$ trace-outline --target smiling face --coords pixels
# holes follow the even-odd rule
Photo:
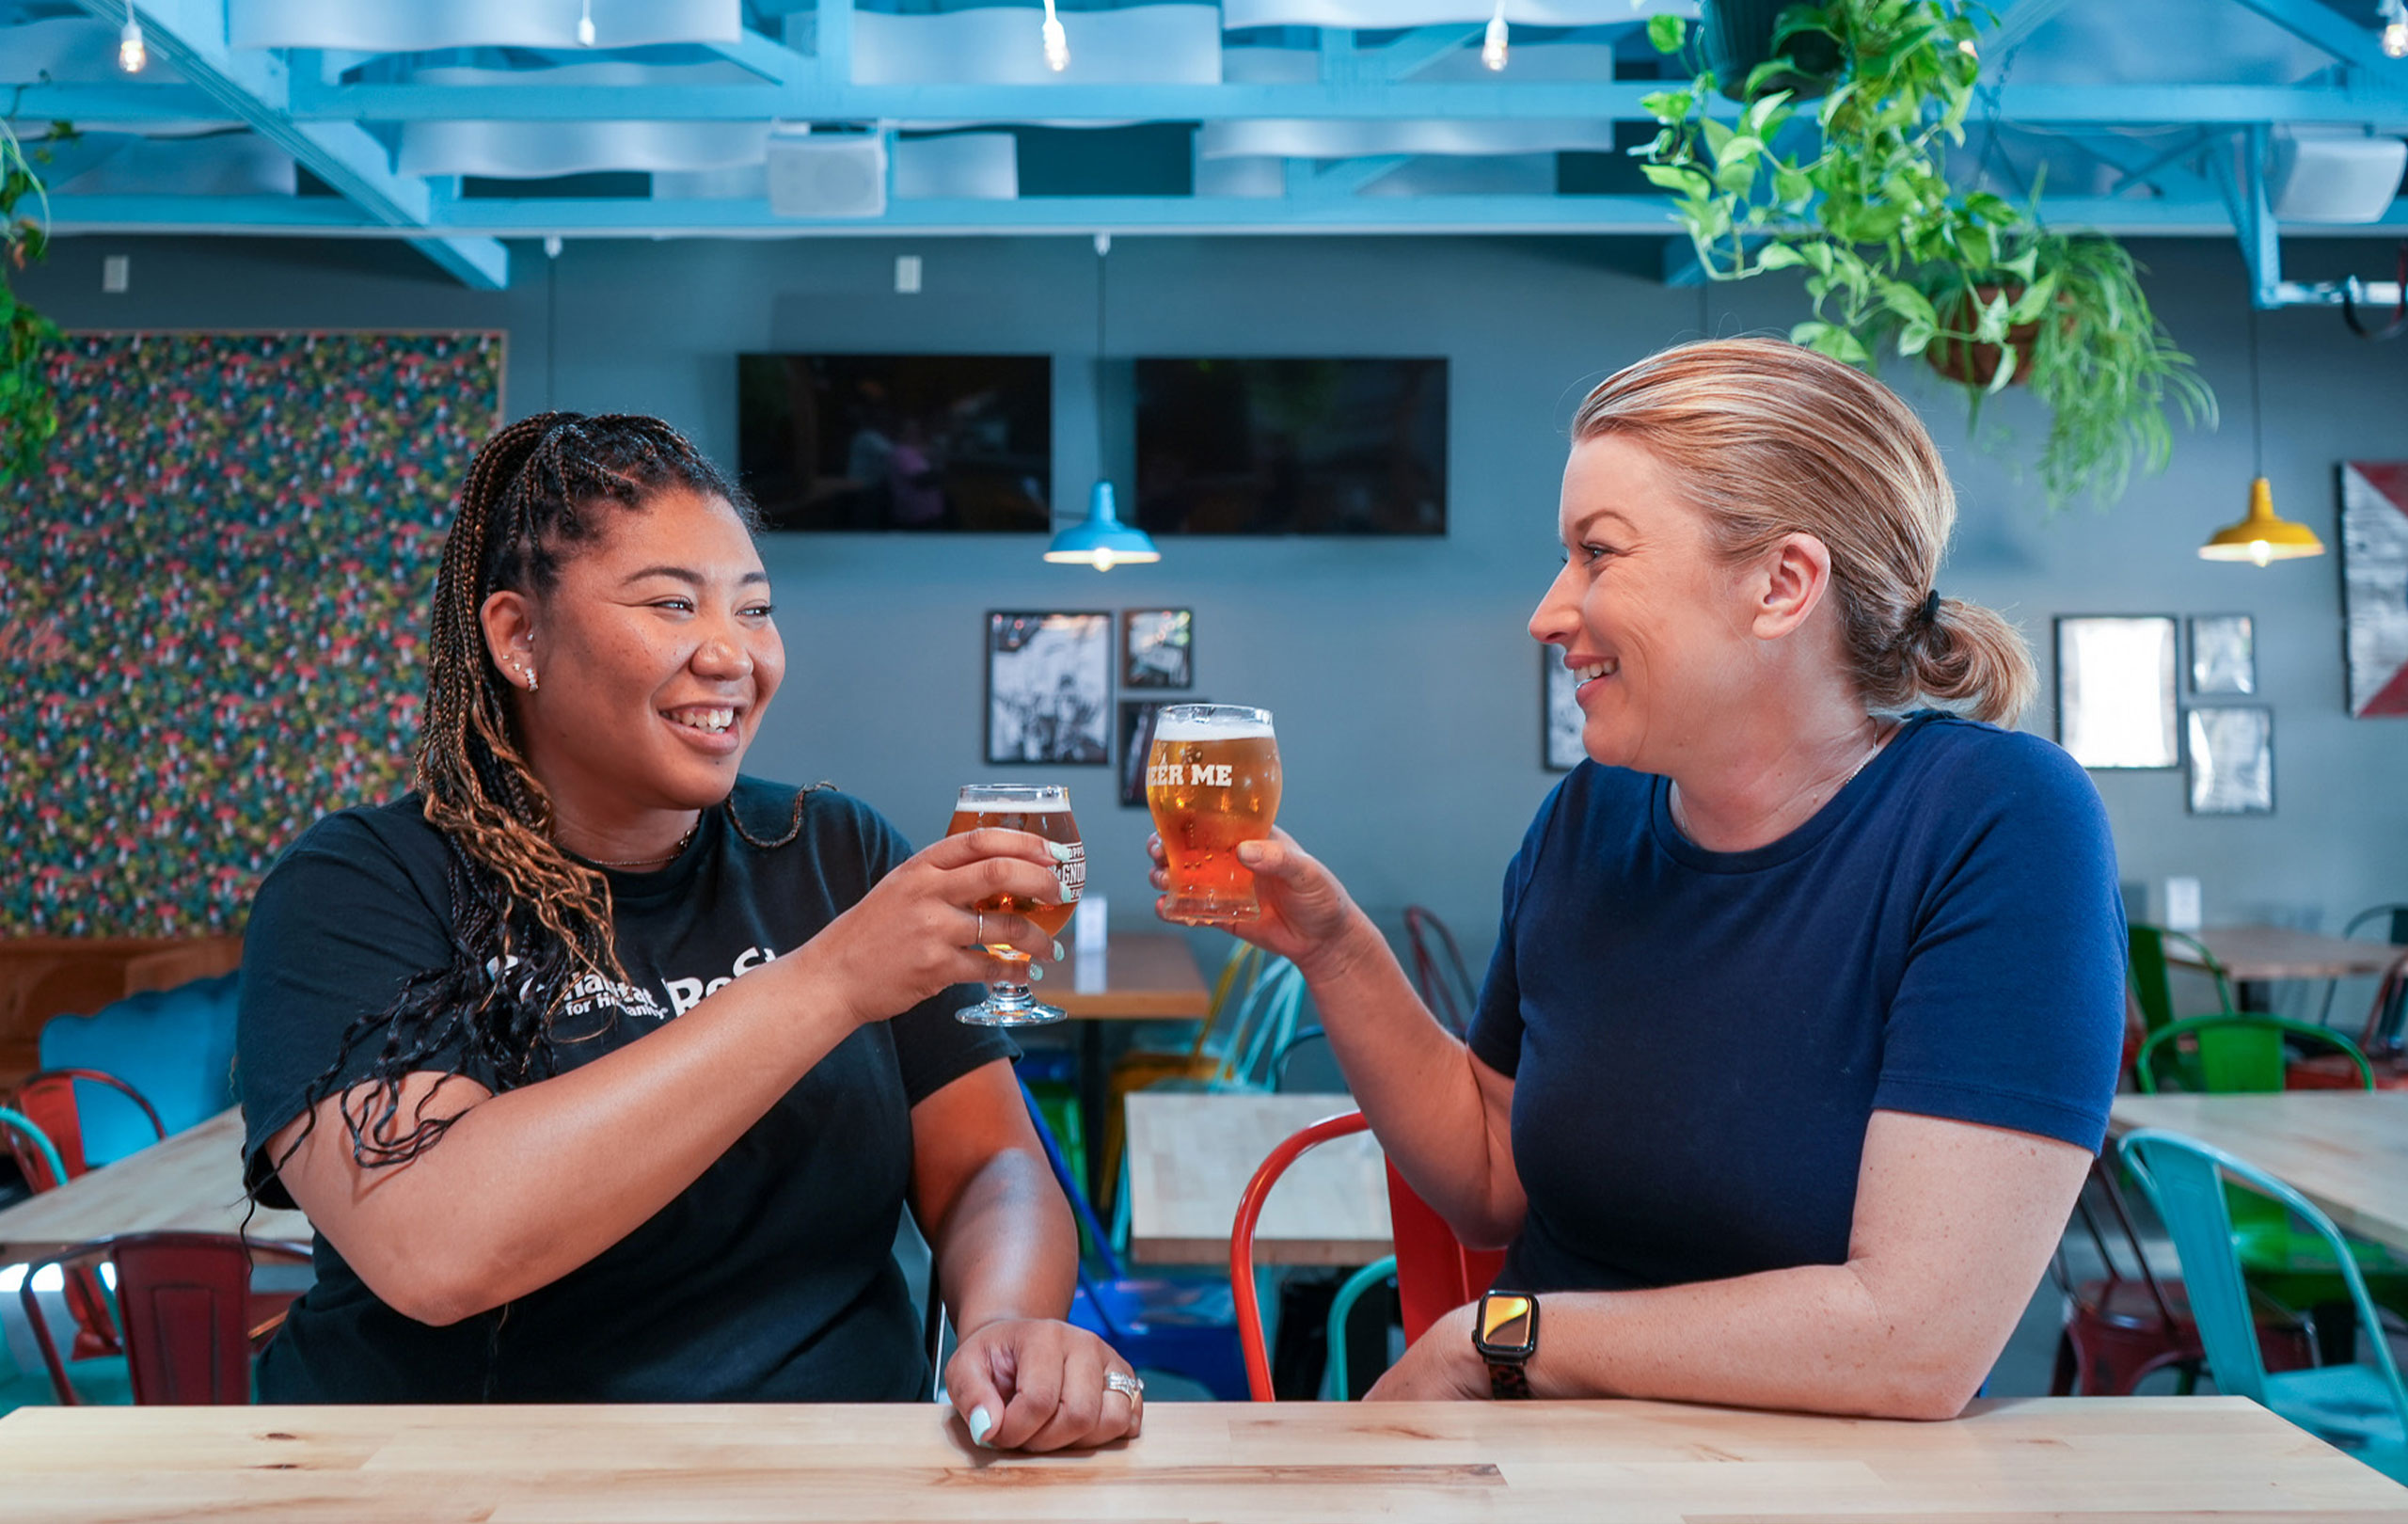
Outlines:
[[[1750,578],[1714,554],[1703,516],[1679,498],[1671,476],[1652,454],[1625,437],[1608,433],[1575,446],[1564,471],[1558,525],[1568,559],[1529,622],[1533,638],[1559,647],[1576,677],[1585,751],[1598,762],[1666,773],[1712,740],[1719,722],[1761,675],[1760,600],[1751,598]]]
[[[727,501],[679,488],[658,492],[635,510],[599,504],[589,511],[597,535],[570,547],[553,587],[540,595],[497,591],[482,611],[489,649],[514,694],[529,766],[552,797],[563,828],[616,830],[659,812],[689,812],[717,803],[731,793],[744,754],[783,675],[785,656],[772,615],[768,578],[749,532]]]

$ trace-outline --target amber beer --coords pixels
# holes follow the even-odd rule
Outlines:
[[[973,909],[987,915],[1014,914],[1026,917],[1051,937],[1058,937],[1068,924],[1083,890],[1085,875],[1084,848],[1065,786],[991,785],[962,786],[946,835],[990,827],[1030,833],[1071,849],[1069,860],[1056,864],[1054,870],[1063,891],[1061,903],[1038,901],[1002,893],[978,902]],[[957,1012],[958,1019],[975,1024],[1020,1025],[1063,1020],[1065,1012],[1035,1001],[1024,969],[1030,955],[1006,943],[990,943],[986,950],[1006,966],[1006,976],[991,981],[989,999]]]
[[[1238,861],[1235,849],[1241,842],[1266,838],[1271,833],[1281,794],[1281,772],[1271,712],[1262,709],[1223,705],[1180,705],[1161,710],[1147,770],[1147,798],[1166,858],[1168,897],[1161,911],[1166,919],[1196,924],[1249,921],[1260,916],[1253,873]]]

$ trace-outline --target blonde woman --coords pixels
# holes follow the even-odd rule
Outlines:
[[[1595,389],[1577,414],[1559,513],[1565,561],[1529,626],[1576,675],[1588,757],[1545,801],[1505,876],[1501,934],[1467,1043],[1432,1021],[1381,936],[1331,873],[1283,834],[1243,849],[1260,878],[1265,917],[1245,935],[1303,966],[1346,1075],[1392,1161],[1469,1244],[1511,1246],[1496,1294],[1434,1327],[1373,1390],[1381,1398],[1624,1395],[1905,1418],[1951,1418],[1976,1392],[2037,1282],[2105,1128],[2123,1018],[2122,920],[2108,824],[2085,773],[2054,745],[2007,729],[2036,685],[2025,646],[2000,616],[1934,591],[1955,506],[1941,459],[1913,412],[1868,376],[1784,342],[1732,341],[1683,345],[1629,367]]]

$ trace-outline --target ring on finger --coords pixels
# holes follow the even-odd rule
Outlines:
[[[984,945],[987,941],[983,925],[983,912],[974,912],[976,916],[975,930],[974,941],[978,945]]]
[[[1133,1373],[1117,1371],[1106,1371],[1104,1380],[1107,1391],[1118,1392],[1128,1398],[1133,1406],[1142,1404],[1145,1387],[1142,1379]]]

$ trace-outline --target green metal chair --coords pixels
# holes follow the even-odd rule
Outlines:
[[[2343,1364],[2270,1374],[2263,1364],[2228,1205],[2241,1189],[2300,1220],[2323,1240],[2356,1312],[2370,1327],[2379,1327],[2375,1300],[2354,1263],[2351,1246],[2326,1214],[2286,1183],[2234,1156],[2179,1134],[2147,1128],[2127,1135],[2121,1146],[2174,1241],[2210,1369],[2221,1392],[2251,1399],[2399,1481],[2408,1482],[2408,1393],[2384,1338],[2372,1338],[2373,1365]]]
[[[2285,1037],[2335,1050],[2354,1069],[2360,1089],[2375,1088],[2372,1066],[2349,1038],[2320,1025],[2265,1013],[2227,1012],[2183,1019],[2157,1032],[2143,1044],[2135,1064],[2135,1079],[2143,1093],[2160,1093],[2162,1056],[2176,1055],[2174,1069],[2186,1082],[2175,1087],[2213,1094],[2273,1093],[2287,1088]],[[2275,1302],[2295,1310],[2343,1308],[2349,1303],[2337,1262],[2321,1234],[2300,1230],[2281,1204],[2237,1186],[2228,1206],[2237,1254],[2252,1284]],[[2352,1257],[2381,1305],[2408,1313],[2408,1267],[2378,1245],[2353,1242]]]

